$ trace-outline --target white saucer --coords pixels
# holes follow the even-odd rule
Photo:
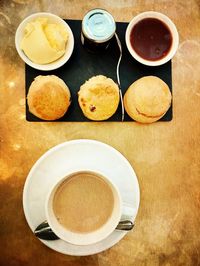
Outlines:
[[[45,215],[45,201],[49,188],[55,179],[59,179],[78,166],[84,169],[89,168],[98,171],[103,171],[107,176],[111,178],[113,183],[118,187],[124,204],[134,209],[134,213],[131,218],[133,222],[136,217],[139,206],[140,195],[138,181],[135,172],[129,163],[123,155],[109,145],[93,140],[73,140],[61,144],[54,147],[45,153],[33,166],[26,180],[23,193],[23,206],[26,219],[32,231],[42,222],[46,220]],[[48,241],[41,240],[46,246],[63,254],[80,256],[87,255],[91,255],[105,250],[111,247],[124,237],[126,232],[115,230],[112,234],[102,241],[92,245],[82,246],[73,245],[62,240]]]

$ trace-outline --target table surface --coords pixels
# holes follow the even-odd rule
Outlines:
[[[200,5],[199,0],[184,1],[180,0],[134,0],[95,0],[89,1],[63,0],[47,1],[15,0],[11,1],[1,0],[0,7],[0,155],[0,265],[65,265],[74,266],[85,265],[89,266],[176,265],[200,265],[200,143]],[[160,122],[149,125],[141,125],[134,122],[122,123],[117,122],[85,123],[30,123],[25,120],[25,91],[24,64],[16,53],[14,39],[16,29],[21,20],[32,13],[42,11],[52,12],[64,18],[75,19],[81,19],[88,10],[96,7],[102,7],[112,13],[116,21],[130,21],[132,17],[141,12],[149,10],[159,11],[169,16],[176,24],[180,37],[180,43],[179,48],[172,62],[173,76],[173,120],[169,122]],[[96,255],[84,257],[75,257],[63,255],[49,249],[34,237],[27,224],[23,213],[22,202],[23,187],[28,173],[35,161],[48,149],[64,141],[83,138],[94,139],[107,143],[121,152],[129,161],[137,173],[141,191],[141,202],[135,229],[128,233],[117,245],[106,251]]]

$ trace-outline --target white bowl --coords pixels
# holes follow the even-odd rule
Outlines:
[[[15,36],[15,45],[18,53],[21,58],[25,63],[34,68],[40,70],[47,71],[56,69],[60,67],[66,63],[69,59],[73,51],[74,45],[74,39],[73,34],[70,28],[66,22],[62,19],[59,17],[55,15],[50,13],[40,12],[41,13],[36,13],[29,16],[22,21],[18,27]],[[67,42],[65,54],[62,57],[55,61],[47,64],[37,64],[31,61],[25,54],[21,49],[20,46],[22,39],[24,35],[24,30],[27,24],[28,23],[38,18],[39,18],[43,17],[48,18],[50,22],[51,22],[59,24],[59,23],[63,25],[68,33],[69,37]]]
[[[179,42],[179,37],[178,32],[174,23],[165,15],[161,13],[152,11],[148,11],[139,14],[132,19],[129,24],[126,31],[126,37],[125,35],[126,43],[127,47],[130,53],[133,57],[135,59],[141,63],[145,65],[152,66],[156,66],[161,65],[167,62],[172,59],[176,52],[178,48]],[[162,58],[158,60],[154,61],[147,60],[138,55],[134,50],[131,45],[130,40],[130,35],[131,31],[135,24],[144,19],[146,18],[155,18],[160,20],[166,24],[170,30],[170,31],[172,35],[172,45],[170,50],[165,57]]]

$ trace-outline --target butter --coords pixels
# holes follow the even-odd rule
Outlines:
[[[49,23],[47,18],[39,18],[34,21],[27,24],[25,28],[25,34],[21,42],[21,48],[29,59],[33,62],[39,64],[47,64],[57,60],[64,55],[66,49],[66,45],[68,38],[68,34],[62,24]]]

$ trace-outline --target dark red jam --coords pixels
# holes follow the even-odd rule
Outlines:
[[[135,25],[131,31],[130,38],[131,45],[132,47],[138,55],[144,59],[148,60],[153,61],[159,60],[165,57],[169,52],[171,48],[172,44],[172,35],[167,25],[158,19],[152,18],[147,18],[140,21]]]

